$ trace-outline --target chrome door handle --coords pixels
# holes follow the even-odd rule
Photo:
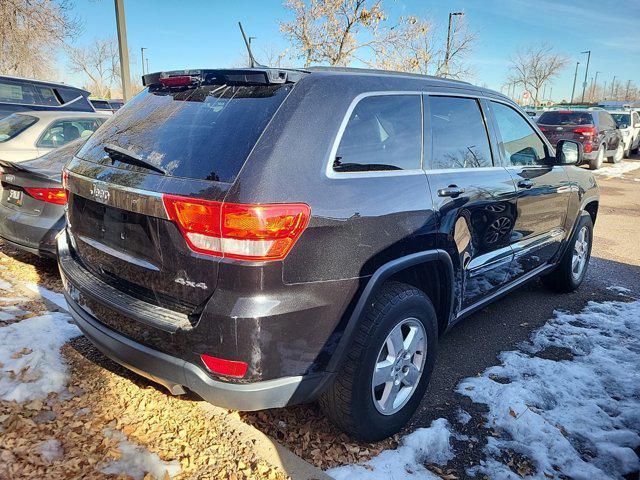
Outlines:
[[[440,197],[450,197],[455,198],[459,196],[465,192],[465,189],[454,185],[444,188],[438,189],[437,194]]]
[[[525,179],[518,181],[517,186],[520,188],[529,189],[533,187],[534,183],[531,179]]]

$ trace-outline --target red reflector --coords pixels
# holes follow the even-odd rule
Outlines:
[[[246,373],[249,365],[245,362],[228,360],[222,359],[204,354],[201,354],[200,357],[208,370],[214,373],[227,376],[242,378]]]
[[[584,147],[584,153],[591,153],[593,148],[591,142],[585,142]]]
[[[545,131],[547,131],[547,128],[540,126],[539,125],[539,129],[544,132]]]
[[[65,190],[61,188],[26,188],[25,186],[25,191],[32,197],[45,202],[61,205],[64,205],[67,201],[67,194]]]
[[[285,258],[307,226],[310,216],[310,206],[301,203],[287,204],[243,204],[225,203],[164,194],[163,200],[170,219],[176,222],[190,248],[196,252],[236,259],[264,261],[281,260]]]
[[[68,181],[69,173],[67,169],[63,169],[61,177],[62,179],[62,185],[65,190],[68,190]]]
[[[594,126],[588,126],[584,127],[578,127],[573,130],[574,133],[580,134],[586,136],[594,136],[597,134],[596,130]]]
[[[192,80],[191,76],[175,76],[171,77],[160,78],[159,81],[163,86],[171,87],[182,86],[187,86],[191,84]]]

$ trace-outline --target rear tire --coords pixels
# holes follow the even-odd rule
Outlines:
[[[437,354],[438,325],[435,311],[429,298],[425,293],[409,285],[397,282],[389,282],[383,285],[361,317],[348,352],[335,379],[321,396],[319,403],[326,416],[346,433],[362,441],[373,442],[386,438],[397,432],[408,422],[421,400],[427,387]],[[412,345],[417,345],[413,354]]]
[[[542,278],[543,283],[552,290],[565,293],[571,292],[577,289],[583,281],[587,270],[590,258],[593,236],[593,223],[590,215],[586,212],[582,212],[575,230],[559,263],[553,271]]]
[[[596,170],[602,167],[603,161],[604,163],[605,150],[604,145],[601,145],[598,150],[596,157],[590,160],[589,161],[589,168],[592,170]]]

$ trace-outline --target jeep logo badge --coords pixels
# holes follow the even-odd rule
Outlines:
[[[96,185],[92,185],[92,187],[90,191],[90,193],[96,200],[100,202],[105,203],[109,200],[110,196],[110,192],[105,188],[100,188]]]

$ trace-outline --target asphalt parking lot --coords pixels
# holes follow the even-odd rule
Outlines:
[[[64,348],[64,356],[71,366],[70,397],[50,397],[50,401],[36,409],[51,412],[52,422],[35,423],[30,420],[42,414],[29,407],[9,402],[0,402],[0,418],[6,423],[3,431],[16,449],[23,437],[31,442],[59,437],[65,416],[85,415],[73,429],[74,446],[60,438],[65,455],[48,464],[29,455],[2,458],[15,466],[14,472],[36,474],[46,467],[51,474],[80,479],[95,468],[95,478],[109,478],[101,464],[101,458],[118,457],[116,440],[104,433],[110,429],[122,430],[133,441],[161,454],[164,465],[180,465],[182,469],[176,478],[208,478],[235,474],[237,478],[283,478],[294,473],[286,468],[275,468],[245,445],[243,432],[234,430],[237,420],[268,435],[308,462],[322,469],[365,461],[385,449],[395,447],[401,436],[422,427],[428,427],[434,419],[445,418],[466,436],[482,439],[492,435],[484,421],[485,409],[455,391],[462,379],[478,376],[489,367],[498,363],[497,356],[502,352],[515,349],[559,310],[577,313],[590,301],[622,300],[640,297],[640,168],[627,172],[619,178],[605,173],[616,171],[608,165],[597,177],[602,192],[591,262],[586,280],[577,292],[565,295],[551,293],[538,280],[531,283],[458,324],[442,339],[439,356],[427,394],[408,428],[400,435],[379,444],[360,444],[352,441],[325,420],[314,405],[252,413],[217,412],[216,416],[204,415],[194,399],[172,398],[143,379],[118,367],[99,353],[85,339],[76,339]],[[9,269],[3,269],[3,279],[39,283],[54,291],[62,290],[54,264],[1,247]],[[467,469],[482,461],[485,442],[455,441],[456,456],[443,467],[429,466],[430,470],[446,478],[467,478]],[[527,472],[530,467],[527,459],[515,456],[511,461],[517,471]],[[463,426],[458,420],[461,407],[472,416]],[[117,416],[126,412],[129,427]],[[563,351],[549,351],[550,356],[562,357]],[[640,157],[625,163],[640,166]],[[89,421],[86,416],[89,411],[97,413]],[[137,408],[141,405],[151,406],[146,411]],[[189,430],[197,432],[198,442]],[[31,306],[34,312],[43,307]]]

